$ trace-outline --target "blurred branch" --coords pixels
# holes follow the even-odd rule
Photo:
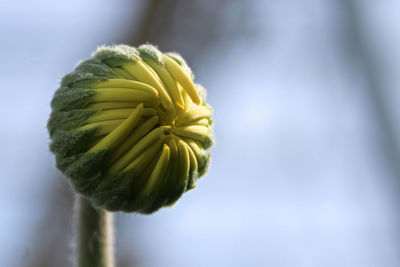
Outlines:
[[[400,188],[400,152],[399,145],[395,129],[393,126],[393,120],[386,101],[387,97],[384,82],[380,68],[380,59],[371,47],[371,43],[365,33],[362,21],[362,15],[360,12],[360,6],[356,3],[359,1],[349,0],[341,0],[340,2],[344,16],[344,26],[346,37],[346,43],[350,57],[352,57],[356,63],[358,68],[362,71],[367,82],[365,88],[375,115],[375,122],[377,126],[377,131],[384,161],[387,165],[388,169],[392,172],[393,176],[397,178],[398,188]]]
[[[144,15],[139,19],[139,24],[132,25],[129,29],[137,29],[133,31],[129,31],[126,35],[127,36],[123,42],[133,46],[137,46],[144,43],[152,43],[159,44],[162,36],[167,32],[171,26],[172,22],[175,12],[175,8],[177,0],[164,1],[158,0],[147,1],[147,5],[143,8],[144,12],[139,12]]]
[[[150,34],[150,30],[152,27],[156,18],[157,10],[159,9],[161,2],[160,0],[153,0],[148,2],[148,4],[144,13],[145,14],[142,18],[138,28],[137,32],[134,37],[133,35],[131,38],[135,44],[135,42],[136,42],[140,44],[147,42],[149,38]]]
[[[198,61],[205,59],[202,55],[211,47],[217,45],[227,45],[240,36],[248,35],[252,33],[246,20],[249,19],[248,10],[249,5],[245,2],[238,0],[229,1],[197,0],[188,1],[182,0],[172,0],[168,1],[152,0],[143,9],[147,15],[130,27],[126,37],[122,41],[130,45],[135,46],[148,42],[156,45],[163,51],[179,51],[190,64],[192,66]],[[130,29],[137,29],[132,32]]]

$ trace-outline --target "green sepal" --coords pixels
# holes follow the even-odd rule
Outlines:
[[[203,141],[199,141],[199,146],[200,144],[202,148],[206,150],[207,149],[211,147],[214,143],[214,137],[212,133],[210,133],[210,135],[206,137]]]
[[[170,189],[166,185],[166,183],[161,183],[156,186],[152,189],[151,193],[147,195],[140,195],[132,201],[129,205],[130,210],[128,211],[133,211],[144,214],[149,214],[153,213],[163,207],[168,200],[168,196]],[[164,176],[162,179],[163,181],[168,176]]]
[[[92,82],[103,78],[101,77],[97,77],[91,73],[77,72],[73,72],[71,73],[66,75],[62,78],[61,83],[61,88],[72,88],[88,88]]]
[[[111,211],[124,210],[128,203],[130,195],[130,185],[133,181],[127,177],[127,172],[120,172],[115,174],[109,174],[102,177],[102,180],[98,185],[96,189],[91,195],[92,200],[95,205],[100,206],[107,209]]]
[[[188,183],[186,189],[188,191],[195,188],[196,186],[196,181],[200,178],[207,173],[209,167],[211,154],[210,152],[206,153],[203,152],[203,153],[199,155],[199,159],[197,161],[198,166],[198,170],[197,171],[190,169],[189,174],[189,178]]]
[[[121,45],[117,46],[111,46],[113,47],[105,46],[99,47],[95,53],[93,55],[94,58],[103,62],[109,66],[112,67],[118,67],[126,63],[129,63],[134,61],[140,59],[140,58],[136,49],[135,48],[124,45]]]
[[[71,130],[75,129],[79,127],[93,115],[99,111],[94,110],[82,109],[75,109],[77,110],[65,111],[60,111],[52,112],[48,121],[47,127],[51,138],[55,131],[61,130],[64,131]]]
[[[110,67],[105,64],[103,64],[100,60],[94,59],[90,59],[83,61],[76,67],[75,72],[80,73],[89,73],[95,75],[93,76],[108,78],[113,78],[118,77],[118,74],[113,71]]]
[[[120,76],[116,73],[108,66],[97,59],[88,59],[83,61],[76,67],[75,71],[71,73],[64,76],[61,82],[61,87],[80,88],[88,88],[94,83],[103,80],[111,78],[116,78]]]
[[[198,161],[198,176],[199,178],[206,174],[207,173],[210,162],[211,153],[209,152],[207,153],[203,153],[205,154],[201,155],[199,160]]]
[[[181,179],[180,175],[176,172],[179,170],[173,170],[171,174],[171,176],[166,187],[167,189],[168,187],[168,194],[165,201],[164,205],[169,206],[171,206],[175,204],[175,203],[185,192],[188,185],[189,179],[189,175],[188,175],[182,179]]]
[[[64,173],[67,168],[76,160],[79,158],[80,154],[72,155],[67,157],[59,155],[56,154],[56,166],[60,171]]]
[[[187,186],[188,182],[188,179],[186,179],[184,183],[178,186],[177,184],[174,188],[171,188],[167,201],[165,202],[165,206],[170,206],[174,205],[177,201],[186,191]]]
[[[198,171],[191,169],[189,171],[188,182],[186,187],[186,191],[188,191],[195,188],[196,186],[196,182],[199,177],[199,175]]]
[[[213,117],[209,117],[207,118],[209,125],[209,126],[213,126],[214,122],[215,121],[211,118]]]
[[[162,53],[154,46],[149,44],[145,44],[138,47],[137,50],[138,51],[140,56],[142,59],[147,58],[149,58],[155,61],[160,64],[163,64],[162,55]]]
[[[102,173],[100,172],[99,172],[94,175],[90,176],[83,180],[74,179],[70,179],[68,180],[75,192],[79,193],[89,198],[98,184],[99,180],[101,180]]]
[[[80,130],[75,130],[65,131],[59,130],[55,131],[52,137],[52,141],[50,145],[50,150],[58,156],[62,157],[66,157],[77,153],[81,153],[87,150],[89,145],[95,136],[96,128],[92,128],[84,131]]]
[[[90,99],[97,93],[93,90],[81,88],[67,88],[63,87],[58,89],[55,94],[51,103],[51,107],[53,108],[53,111],[67,111],[75,109],[82,109],[88,104]]]
[[[71,183],[78,192],[83,194],[88,195],[92,194],[97,187],[101,180],[102,172],[102,168],[104,165],[104,159],[107,153],[107,150],[99,150],[99,151],[83,153],[78,156],[65,170],[65,175],[69,178]]]
[[[136,212],[144,214],[149,214],[153,213],[158,210],[164,206],[164,204],[167,200],[163,193],[165,193],[165,190],[161,190],[163,189],[159,187],[157,188],[152,190],[152,192],[148,195],[142,198],[140,202],[138,204],[139,209],[136,210]]]

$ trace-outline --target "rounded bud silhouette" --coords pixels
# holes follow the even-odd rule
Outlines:
[[[200,85],[193,82],[194,77],[189,67],[180,55],[173,53],[161,53],[155,46],[143,45],[137,48],[124,45],[110,47],[106,46],[98,48],[91,58],[80,63],[73,72],[67,75],[62,79],[60,88],[56,91],[51,103],[52,111],[47,125],[51,140],[50,149],[56,156],[56,167],[65,174],[76,191],[92,200],[95,205],[113,211],[151,213],[162,207],[174,204],[183,193],[195,187],[197,179],[205,173],[208,167],[210,155],[206,150],[213,144],[212,121],[212,108],[206,103],[205,89]]]

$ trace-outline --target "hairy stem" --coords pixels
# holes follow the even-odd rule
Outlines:
[[[83,197],[77,195],[78,200],[77,233],[77,267],[114,267],[113,239],[113,229],[112,214],[103,209],[100,209],[93,207],[89,200]]]

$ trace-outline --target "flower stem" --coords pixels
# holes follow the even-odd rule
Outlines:
[[[77,255],[77,267],[114,267],[113,238],[113,222],[112,214],[103,209],[99,209],[92,206],[91,202],[86,198],[77,195],[78,201],[78,214],[77,219],[78,223],[77,234]]]

